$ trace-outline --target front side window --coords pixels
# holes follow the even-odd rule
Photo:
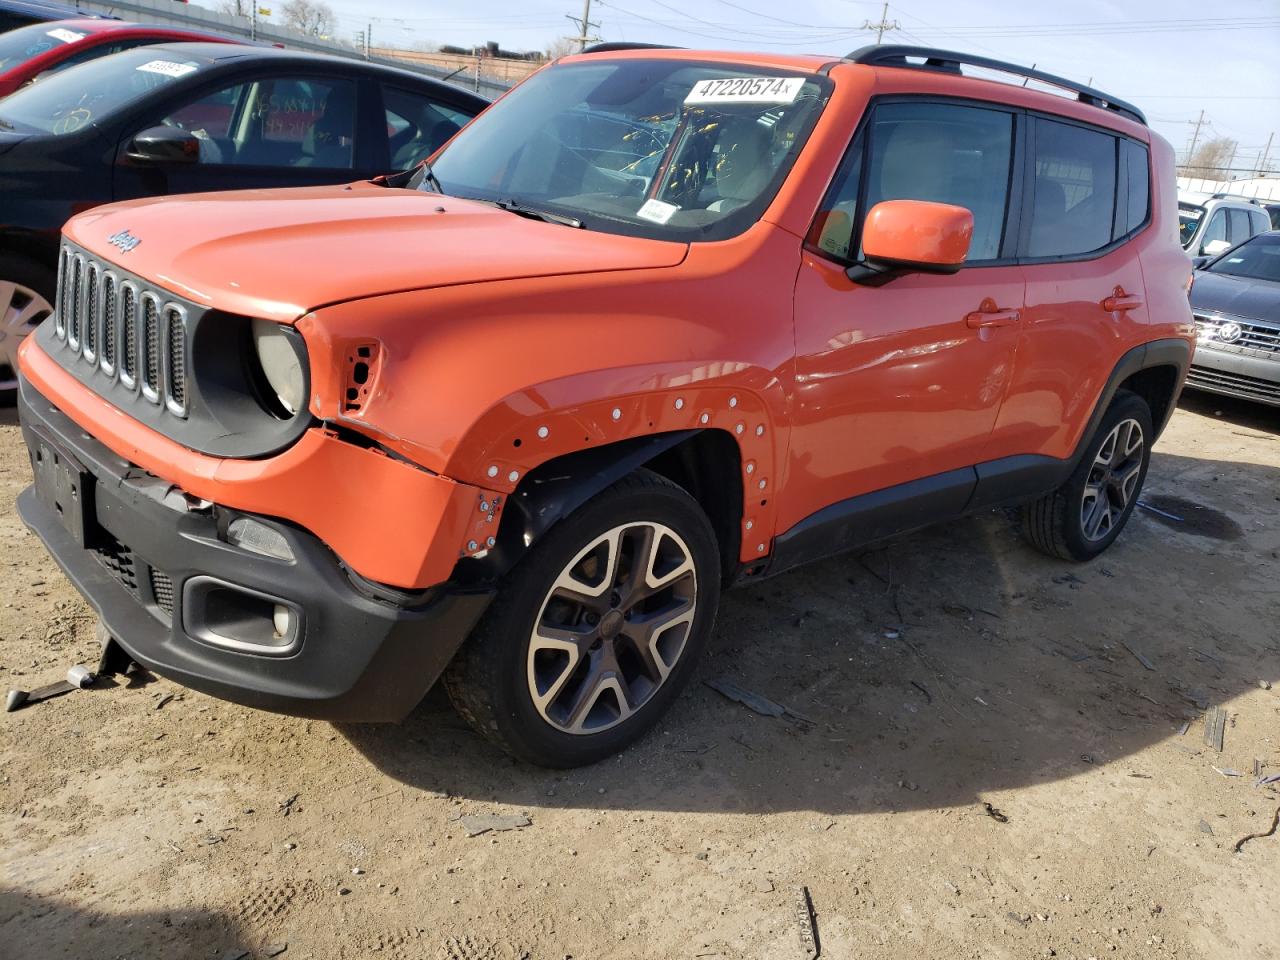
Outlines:
[[[535,74],[475,120],[435,159],[433,172],[447,193],[478,200],[507,201],[580,220],[586,228],[673,240],[720,240],[739,233],[760,217],[805,143],[828,96],[831,82],[825,78],[733,65],[658,59],[587,62],[558,66]]]
[[[1200,239],[1198,253],[1203,254],[1208,244],[1217,240],[1227,241],[1227,210],[1219,208],[1210,218]]]
[[[1116,172],[1117,138],[1086,128],[1039,118],[1035,124],[1034,181],[1032,185],[1032,212],[1026,255],[1031,258],[1072,256],[1090,253],[1110,244],[1112,239],[1116,198]]]
[[[419,93],[387,86],[383,88],[383,94],[388,140],[388,152],[393,170],[407,170],[434,153],[466,124],[474,115],[433,100]]]
[[[352,168],[355,124],[355,82],[346,79],[274,78],[236,84],[207,93],[173,110],[156,122],[192,132],[200,141],[202,164],[282,167],[316,167],[344,169]]]
[[[82,64],[77,70],[56,73],[11,95],[0,102],[0,127],[58,135],[71,134],[108,118],[126,105],[194,75],[208,66],[211,61],[159,48],[142,47]]]
[[[967,262],[998,259],[1006,216],[1013,148],[1013,114],[992,109],[930,102],[901,102],[878,105],[868,126],[845,159],[824,205],[809,242],[838,259],[855,259],[860,190],[865,189],[865,211],[882,201],[903,199],[942,202],[967,208],[974,215],[974,231]]]

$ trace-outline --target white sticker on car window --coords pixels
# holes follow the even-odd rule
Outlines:
[[[805,82],[803,77],[737,77],[731,78],[705,80],[696,84],[684,100],[685,105],[716,103],[743,103],[778,104],[794,102]]]
[[[648,199],[637,212],[636,216],[655,223],[665,225],[671,218],[673,214],[681,209],[678,205],[671,204],[655,199]]]
[[[46,35],[59,40],[65,43],[74,43],[83,38],[86,34],[62,28],[58,28],[47,31]]]
[[[178,78],[194,72],[197,68],[195,65],[163,60],[152,60],[137,67],[136,71],[160,74],[173,78]]]

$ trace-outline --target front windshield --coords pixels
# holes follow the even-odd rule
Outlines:
[[[0,126],[60,135],[73,133],[112,113],[126,104],[164,86],[174,83],[206,66],[209,61],[183,55],[164,48],[141,47],[88,62],[72,70],[57,73],[0,101]]]
[[[45,52],[78,41],[86,36],[86,32],[59,26],[55,23],[37,23],[0,34],[0,72],[8,71]]]
[[[1178,206],[1179,216],[1179,229],[1180,241],[1185,248],[1189,245],[1205,212],[1205,207],[1187,203],[1180,202]]]
[[[550,68],[531,77],[469,125],[432,164],[435,176],[447,194],[475,199],[504,201],[579,220],[589,229],[675,240],[714,240],[736,235],[756,220],[772,198],[808,136],[828,96],[830,83],[825,78],[713,63],[655,59],[573,63]]]
[[[1271,281],[1280,282],[1280,234],[1264,234],[1252,238],[1216,260],[1207,268],[1207,272]]]

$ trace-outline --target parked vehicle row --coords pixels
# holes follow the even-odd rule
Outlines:
[[[1260,201],[1226,193],[1208,194],[1179,190],[1178,199],[1180,240],[1198,266],[1254,236],[1272,229],[1270,214]]]
[[[261,69],[297,69],[293,55],[209,46],[131,51],[76,69],[126,72],[92,88],[92,121],[62,133],[52,129],[79,108],[52,77],[0,104],[11,138],[0,164],[28,150],[24,171],[94,155],[101,199],[183,189],[215,165],[222,184],[245,170],[284,169],[292,177],[401,167],[402,175],[336,186],[134,200],[75,215],[56,250],[57,309],[21,350],[20,413],[36,476],[18,510],[102,617],[114,652],[215,696],[292,714],[363,721],[401,719],[438,679],[479,732],[522,759],[560,767],[595,761],[642,736],[690,679],[723,590],[858,545],[1004,503],[1021,506],[1028,541],[1051,556],[1084,562],[1102,553],[1124,529],[1190,364],[1196,331],[1187,299],[1191,265],[1178,240],[1173,151],[1134,107],[1106,93],[1014,65],[927,48],[871,47],[842,58],[611,47],[565,58],[528,78],[417,168],[436,131],[407,107],[386,123],[394,77],[327,72],[312,59],[282,98],[264,75],[231,75],[238,57]],[[1013,84],[966,76],[971,66],[1003,72]],[[67,205],[65,184],[44,179],[37,188]],[[1055,86],[1065,97],[1023,86],[1027,78]]]
[[[346,183],[409,168],[436,150],[489,102],[461,88],[413,73],[350,59],[264,47],[208,42],[138,46],[49,75],[0,101],[0,395],[15,390],[17,344],[53,309],[59,231],[72,214],[110,201],[204,191]]]

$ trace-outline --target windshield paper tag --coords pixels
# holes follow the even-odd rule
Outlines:
[[[161,60],[153,60],[138,66],[136,70],[142,72],[156,73],[173,78],[178,78],[194,72],[197,68],[193,65]]]
[[[85,34],[61,28],[46,31],[46,35],[66,43],[74,43],[83,38]]]
[[[664,225],[670,220],[674,213],[682,209],[677,205],[670,204],[656,199],[648,199],[636,213],[637,217],[659,224]]]
[[[684,100],[684,104],[731,103],[781,104],[794,102],[805,82],[803,77],[781,78],[753,77],[732,78],[704,80],[696,84]]]

